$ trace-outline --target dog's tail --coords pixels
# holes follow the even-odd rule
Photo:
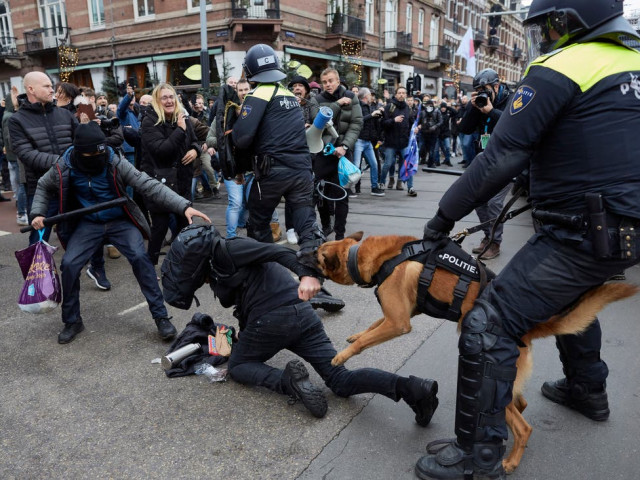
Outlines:
[[[556,335],[578,334],[586,330],[594,320],[599,311],[610,303],[635,295],[640,290],[638,286],[622,283],[609,283],[592,289],[584,295],[568,310],[552,317],[547,321],[537,325],[524,336],[529,340]]]

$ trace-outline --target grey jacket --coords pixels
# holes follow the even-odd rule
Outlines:
[[[131,186],[146,199],[151,198],[155,204],[169,212],[181,215],[192,203],[148,175],[135,169],[130,162],[109,148],[111,156],[107,164],[107,170],[106,174],[115,197],[127,197],[127,202],[123,208],[128,217],[138,228],[145,238],[150,238],[150,228],[142,212],[135,202],[126,193],[126,186]],[[46,216],[50,199],[59,197],[60,213],[64,213],[79,207],[70,188],[70,169],[68,160],[73,151],[72,147],[39,179],[32,207],[30,217]],[[76,222],[62,222],[56,229],[63,247],[72,233]]]

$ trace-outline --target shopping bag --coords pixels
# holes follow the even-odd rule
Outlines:
[[[59,249],[42,240],[43,229],[40,233],[41,238],[39,242],[15,253],[25,281],[18,300],[18,305],[21,310],[30,313],[39,314],[46,313],[54,309],[61,301],[61,284],[53,256],[53,254]]]
[[[362,175],[362,173],[359,168],[349,161],[347,157],[344,156],[340,158],[338,166],[338,170],[340,185],[345,188],[350,188],[358,183]]]

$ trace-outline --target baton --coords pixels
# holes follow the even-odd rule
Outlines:
[[[48,227],[58,223],[100,211],[123,205],[127,202],[127,197],[119,197],[119,198],[106,202],[94,205],[90,207],[83,208],[64,213],[47,218],[45,218],[43,222],[45,227]],[[20,228],[21,234],[35,230],[31,225]]]
[[[463,175],[464,171],[460,170],[455,170],[441,169],[430,167],[424,167],[423,166],[422,171],[432,173],[436,173],[448,175],[461,176]]]

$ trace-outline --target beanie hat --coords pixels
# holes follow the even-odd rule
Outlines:
[[[288,85],[288,88],[292,88],[294,84],[298,83],[303,85],[305,87],[307,95],[310,91],[310,86],[307,80],[303,77],[299,75],[292,78]]]
[[[76,152],[81,153],[106,153],[106,137],[99,125],[95,122],[91,121],[85,124],[81,124],[76,128],[73,145]]]
[[[441,102],[440,104],[440,108],[444,108],[448,107],[447,103],[445,102]]]
[[[309,84],[309,85],[311,89],[315,88],[319,90],[323,89],[321,87],[317,82],[313,81]]]

